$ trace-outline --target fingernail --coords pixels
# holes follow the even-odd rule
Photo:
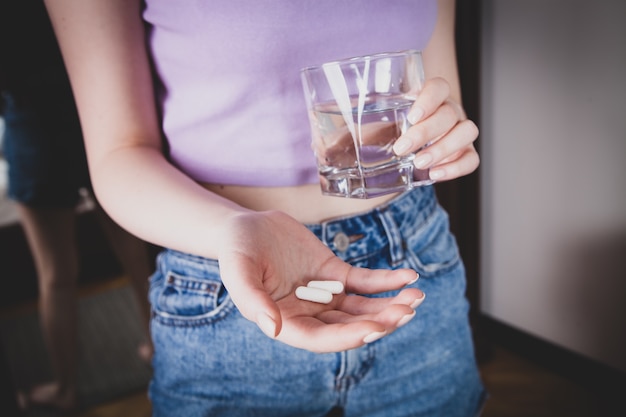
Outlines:
[[[414,107],[411,112],[408,114],[407,119],[409,123],[414,124],[420,121],[424,114],[424,110],[423,109],[419,107]]]
[[[411,142],[408,138],[404,137],[400,137],[395,143],[393,147],[393,150],[396,155],[401,155],[407,152],[411,146]]]
[[[268,337],[272,338],[276,338],[276,323],[270,316],[265,313],[261,313],[257,315],[256,322],[259,327]]]
[[[429,171],[429,175],[430,179],[435,180],[442,178],[445,176],[445,171],[442,169],[438,169],[434,170]]]
[[[418,281],[419,277],[419,274],[416,273],[416,277],[411,281],[406,284],[406,285],[410,285]]]
[[[424,153],[415,158],[414,162],[414,166],[419,169],[423,169],[430,165],[433,159],[432,155],[428,153]]]
[[[422,293],[422,297],[416,300],[409,306],[414,309],[418,307],[424,300],[426,295],[424,294],[426,293]]]
[[[416,313],[414,310],[413,313],[409,314],[406,315],[401,318],[397,324],[397,327],[401,327],[409,322],[416,314]]]
[[[363,341],[365,344],[371,343],[381,338],[387,334],[386,330],[381,332],[375,332],[371,333],[364,338]]]

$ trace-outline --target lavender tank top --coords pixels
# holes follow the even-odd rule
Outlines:
[[[143,16],[148,28],[148,43],[155,70],[162,125],[171,161],[195,180],[209,183],[254,186],[292,186],[318,182],[316,163],[312,152],[308,117],[299,74],[301,68],[347,57],[410,49],[423,49],[431,36],[437,14],[436,0],[232,0],[146,0]]]

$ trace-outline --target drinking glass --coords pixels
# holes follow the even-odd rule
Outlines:
[[[316,157],[322,193],[328,195],[363,199],[406,190],[431,183],[428,170],[416,169],[413,164],[414,154],[398,156],[392,150],[394,143],[411,126],[406,116],[425,82],[421,51],[411,50],[350,58],[301,69],[301,77],[309,114],[312,136],[312,147]]]

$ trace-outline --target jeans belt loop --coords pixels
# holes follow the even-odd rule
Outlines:
[[[389,248],[392,266],[396,266],[405,260],[403,242],[403,238],[399,228],[393,217],[393,211],[384,209],[379,211],[379,217],[384,228],[389,241]]]

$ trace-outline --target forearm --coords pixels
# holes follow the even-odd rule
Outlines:
[[[455,31],[455,0],[438,0],[438,14],[436,27],[432,37],[429,43],[423,52],[424,60],[425,74],[427,79],[437,77],[445,79],[450,86],[450,98],[454,100],[458,105],[462,103],[461,91],[456,54],[455,39],[454,35]]]
[[[92,164],[90,169],[95,192],[99,201],[111,217],[123,227],[139,237],[154,244],[207,257],[217,258],[221,237],[227,231],[221,232],[230,218],[247,210],[225,199],[207,191],[166,161],[158,150],[147,147],[127,147],[110,153]]]
[[[145,36],[139,0],[51,0],[46,3],[70,78],[80,117],[94,190],[100,203],[113,219],[132,233],[145,240],[159,245],[204,256],[216,257],[221,232],[228,217],[245,210],[240,207],[202,188],[168,162],[162,153],[161,136],[149,60],[145,45]]]

